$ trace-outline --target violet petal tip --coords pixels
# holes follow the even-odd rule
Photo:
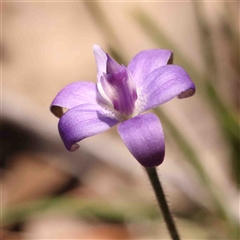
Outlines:
[[[73,144],[71,147],[70,152],[73,152],[80,148],[80,145],[78,144]]]

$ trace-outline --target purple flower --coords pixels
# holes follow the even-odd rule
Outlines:
[[[77,82],[70,84],[61,90],[51,104],[51,110],[54,115],[60,118],[58,127],[60,135],[66,147],[70,151],[74,151],[80,146],[76,143],[83,139],[97,134],[107,130],[119,122],[118,131],[125,144],[134,157],[145,167],[154,167],[160,165],[164,159],[165,147],[164,136],[162,127],[158,117],[150,113],[141,114],[148,110],[164,103],[175,97],[182,98],[189,97],[193,95],[195,91],[195,86],[186,71],[179,66],[171,64],[173,57],[172,52],[168,50],[156,49],[143,51],[137,54],[131,61],[127,67],[119,64],[106,53],[97,45],[94,45],[93,49],[97,65],[97,84],[90,82]],[[67,112],[63,113],[66,108]]]

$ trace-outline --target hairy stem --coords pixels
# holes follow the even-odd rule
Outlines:
[[[157,200],[159,206],[162,212],[164,220],[165,220],[167,227],[172,238],[172,240],[180,240],[180,238],[177,229],[170,211],[164,194],[162,186],[157,174],[156,168],[145,168],[152,186],[154,190]]]

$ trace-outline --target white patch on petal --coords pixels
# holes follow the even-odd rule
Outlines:
[[[129,92],[132,93],[136,90],[137,92],[136,84],[132,75],[126,67],[126,70],[128,75],[129,81],[127,81]],[[125,66],[123,65],[122,65],[123,67]]]
[[[112,118],[114,118],[118,120],[119,122],[123,121],[123,118],[120,113],[115,110],[111,101],[110,100],[107,96],[102,88],[101,84],[97,84],[98,92],[99,93],[97,98],[98,103],[102,108],[105,116]],[[104,96],[105,94],[105,98]]]
[[[143,112],[144,106],[147,104],[148,100],[147,95],[142,93],[141,89],[138,88],[137,91],[137,95],[138,97],[135,103],[135,109],[132,115],[133,117],[138,115]]]
[[[113,105],[111,101],[104,91],[100,80],[97,84],[97,88],[99,92],[102,97],[107,103],[108,105],[113,107]]]
[[[101,106],[103,110],[104,115],[110,118],[112,118],[118,120],[120,122],[124,121],[125,120],[126,120],[123,116],[112,107],[110,107],[107,105],[101,102],[102,103],[99,103]]]

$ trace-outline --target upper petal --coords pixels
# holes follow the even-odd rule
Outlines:
[[[60,135],[66,147],[69,151],[73,151],[79,146],[75,144],[85,138],[92,136],[107,130],[113,126],[118,123],[111,112],[104,109],[99,105],[84,104],[73,108],[66,112],[61,118],[58,126]]]
[[[134,78],[136,82],[137,86],[141,86],[144,80],[151,72],[160,67],[163,66],[168,65],[166,64],[170,62],[168,61],[172,61],[173,55],[171,51],[170,50],[160,49],[155,49],[151,50],[146,50],[139,53],[132,59],[128,66],[128,68],[130,72]]]
[[[97,66],[97,81],[99,82],[101,77],[103,73],[106,73],[107,59],[107,55],[101,47],[95,44],[94,46],[93,44],[93,50]]]
[[[163,162],[165,151],[165,146],[163,130],[160,122],[157,116],[153,114],[143,114],[128,120],[120,124],[118,128],[118,131],[125,144],[129,150],[139,163],[145,167],[154,167],[159,165]]]
[[[135,103],[137,98],[137,93],[135,83],[132,78],[132,77],[129,72],[125,66],[117,65],[113,67],[115,68],[110,69],[114,71],[107,71],[107,74],[105,74],[101,78],[100,84],[99,82],[98,84],[98,88],[101,95],[101,88],[104,93],[103,98],[105,94],[115,110],[119,112],[122,115],[126,116],[130,116],[133,112],[135,107]],[[106,68],[110,68],[109,66]]]
[[[78,105],[89,103],[87,104],[97,104],[97,97],[98,93],[97,92],[97,88],[96,84],[89,82],[75,82],[68,85],[60,91],[54,99],[52,103],[50,108],[53,114],[58,117],[60,118],[63,114],[63,108],[71,109],[72,108]]]
[[[153,71],[146,79],[139,90],[138,95],[138,99],[136,103],[138,112],[142,112],[155,107],[168,101],[175,97],[184,98],[192,96],[195,92],[195,86],[187,72],[179,66],[175,65],[167,65]]]

